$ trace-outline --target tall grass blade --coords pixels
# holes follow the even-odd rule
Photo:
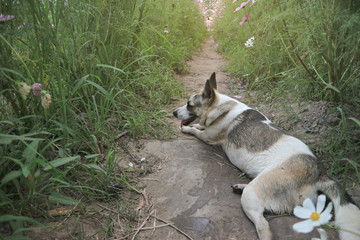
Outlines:
[[[62,166],[66,164],[80,159],[79,155],[74,157],[68,157],[56,159],[47,163],[45,167],[43,167],[43,170],[46,171]]]
[[[49,197],[49,200],[55,202],[62,204],[69,205],[76,205],[80,203],[79,201],[75,200],[70,197],[65,196],[57,192],[52,192]]]
[[[22,172],[18,170],[14,170],[16,171],[12,171],[7,174],[2,178],[0,187],[13,180],[21,176],[22,174]]]

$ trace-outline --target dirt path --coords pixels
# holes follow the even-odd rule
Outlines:
[[[154,140],[141,143],[142,147],[138,152],[147,159],[158,159],[155,172],[142,179],[141,185],[145,186],[152,205],[153,214],[165,220],[171,221],[176,226],[195,240],[205,239],[219,240],[232,239],[255,240],[257,237],[255,228],[245,215],[240,206],[240,195],[234,194],[229,186],[235,183],[246,183],[250,181],[241,171],[232,166],[220,147],[209,146],[192,136],[186,135],[178,131],[174,139],[167,141]],[[228,85],[231,79],[221,72],[221,67],[227,63],[216,51],[216,45],[213,39],[209,38],[200,51],[188,64],[190,73],[179,77],[184,84],[188,93],[201,89],[212,72],[216,72],[219,91],[223,93],[229,93]],[[268,215],[267,218],[273,231],[274,239],[284,240],[305,239],[311,239],[311,237],[320,237],[316,231],[309,234],[296,234],[292,229],[292,225],[300,220],[290,216],[280,216]],[[153,239],[166,240],[187,239],[186,235],[169,226],[141,231],[137,234],[135,239]],[[151,217],[147,219],[144,212],[143,227],[151,227],[155,225],[163,225],[164,223]],[[337,234],[330,233],[329,239],[337,239]],[[178,128],[180,123],[173,119],[174,127]]]

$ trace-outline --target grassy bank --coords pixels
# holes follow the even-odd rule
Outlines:
[[[271,95],[276,102],[283,101],[288,102],[290,97],[295,102],[314,101],[325,100],[334,106],[333,111],[338,113],[340,120],[337,126],[333,126],[332,137],[324,140],[320,152],[333,168],[332,172],[337,175],[346,172],[351,168],[357,177],[355,181],[360,183],[359,167],[360,137],[360,123],[358,119],[360,110],[360,67],[359,63],[360,49],[360,3],[351,0],[343,1],[283,1],[279,0],[269,1],[241,1],[225,0],[217,7],[214,22],[214,34],[219,45],[220,51],[229,59],[230,63],[227,69],[231,74],[238,77],[248,85],[250,89],[255,89],[263,94]]]
[[[121,0],[105,1],[72,1],[30,0],[23,2],[6,0],[0,4],[0,102],[0,166],[0,203],[1,213],[0,222],[10,222],[16,237],[23,236],[25,222],[35,223],[31,218],[45,215],[45,211],[61,204],[77,205],[81,199],[109,199],[115,195],[107,191],[107,186],[115,182],[126,182],[126,176],[113,174],[115,154],[113,146],[117,138],[125,133],[135,137],[145,134],[156,134],[154,130],[164,126],[161,120],[165,113],[160,106],[169,102],[172,96],[181,94],[180,86],[174,79],[174,73],[184,71],[185,63],[205,37],[206,31],[199,9],[189,1],[125,1]]]

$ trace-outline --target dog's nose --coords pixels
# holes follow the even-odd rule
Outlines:
[[[173,113],[174,116],[177,117],[177,112],[176,109]]]

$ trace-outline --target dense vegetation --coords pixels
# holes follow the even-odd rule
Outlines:
[[[346,172],[349,167],[357,174],[357,182],[360,182],[359,168],[360,136],[360,123],[359,119],[360,105],[360,2],[351,0],[342,1],[330,0],[323,1],[313,0],[305,1],[285,0],[258,1],[252,0],[243,2],[235,0],[227,0],[215,7],[214,32],[220,51],[231,61],[227,69],[231,73],[241,78],[251,88],[271,96],[278,102],[284,101],[289,103],[289,98],[300,102],[324,100],[332,103],[334,111],[339,113],[341,120],[333,130],[333,137],[325,139],[320,152],[333,168],[333,173]]]
[[[241,2],[227,1],[223,3],[226,7],[223,11],[223,17],[215,21],[215,33],[222,52],[233,61],[229,66],[229,71],[238,75],[246,75],[246,80],[252,85],[259,89],[269,90],[276,88],[282,92],[284,88],[299,93],[298,96],[313,99],[320,99],[338,102],[348,102],[356,105],[360,105],[360,98],[359,94],[360,89],[359,74],[360,67],[358,63],[360,50],[360,4],[355,1],[318,1],[314,0],[308,1],[285,1],[275,0],[250,2],[243,8],[234,12]],[[252,46],[244,45],[250,37],[254,37]],[[239,22],[248,13],[246,21],[240,26]]]
[[[334,111],[339,113],[341,120],[333,130],[333,137],[325,140],[321,151],[329,161],[334,174],[344,173],[346,179],[349,168],[357,175],[355,182],[359,184],[360,123],[359,119],[360,105],[360,2],[352,0],[307,0],[249,0],[244,2],[233,0],[176,1],[172,0],[62,0],[2,0],[0,6],[0,222],[10,222],[16,238],[22,237],[26,223],[37,224],[34,218],[46,215],[46,211],[60,204],[74,205],[95,199],[103,201],[111,199],[118,193],[107,190],[109,185],[120,182],[132,189],[126,174],[112,172],[119,160],[115,157],[117,149],[115,145],[117,139],[125,134],[135,137],[148,133],[156,136],[164,126],[162,106],[181,93],[180,84],[174,80],[174,73],[184,71],[186,61],[207,35],[203,17],[198,7],[208,18],[206,23],[212,29],[220,50],[230,61],[227,71],[247,82],[249,87],[276,97],[276,101],[287,101],[291,98],[300,101],[325,100],[334,104]]]
[[[32,217],[43,213],[56,203],[76,204],[82,196],[92,196],[103,200],[112,196],[106,190],[109,184],[121,181],[126,182],[126,178],[112,173],[114,165],[114,140],[126,132],[134,137],[147,133],[154,133],[153,129],[162,125],[161,120],[165,113],[160,106],[170,101],[170,97],[182,94],[180,86],[174,79],[174,73],[185,70],[185,60],[190,57],[207,34],[199,8],[189,0],[180,1],[94,0],[63,1],[49,0],[29,0],[25,1],[5,0],[0,3],[0,136],[0,222],[11,221],[19,237],[26,221],[34,223],[31,219],[19,216]]]

